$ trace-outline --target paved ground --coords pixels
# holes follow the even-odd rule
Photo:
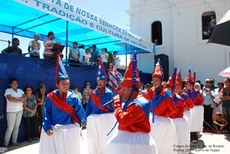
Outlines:
[[[230,135],[216,134],[206,133],[202,133],[201,132],[200,137],[198,144],[191,144],[191,153],[189,154],[230,154]],[[6,154],[38,154],[38,151],[39,143],[34,141],[35,142],[30,143],[30,144],[27,142],[22,143],[20,147],[12,147],[14,146],[9,147],[7,152],[3,153]],[[81,154],[86,154],[88,153],[87,148],[86,132],[84,129],[83,133],[82,148]]]

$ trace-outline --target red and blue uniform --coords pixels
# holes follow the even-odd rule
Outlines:
[[[188,109],[192,109],[194,105],[193,101],[191,99],[187,93],[183,92],[179,95],[184,99],[184,100],[186,104],[187,108]]]
[[[186,110],[186,105],[184,99],[178,95],[176,95],[172,98],[174,99],[174,104],[176,108],[176,112],[172,115],[171,114],[170,118],[182,118],[184,114],[185,108]]]
[[[50,96],[48,95],[45,100],[44,106],[44,110],[43,121],[42,125],[45,132],[50,129],[52,129],[52,125],[53,126],[57,124],[65,125],[69,124],[73,124],[73,120],[71,114],[69,114],[59,109],[51,100]],[[82,106],[81,102],[77,95],[72,91],[69,91],[66,97],[65,99],[64,97],[65,102],[71,106],[74,110],[78,119],[78,122],[81,124],[85,124],[86,122],[86,120],[84,116],[84,110]],[[61,99],[60,94],[58,90],[55,90],[54,93],[56,95]]]
[[[194,104],[195,105],[203,105],[204,100],[202,95],[197,89],[196,91],[192,90],[186,90],[186,92],[190,97]]]
[[[151,129],[150,127],[149,118],[150,108],[150,104],[148,100],[147,101],[144,97],[140,97],[136,99],[128,102],[127,102],[122,111],[122,104],[121,102],[117,103],[114,104],[115,116],[119,124],[118,129],[120,130],[132,132],[142,132],[149,133]]]
[[[171,93],[168,89],[164,88],[160,91],[158,95],[157,96],[155,88],[151,88],[148,93],[143,96],[148,100],[152,102],[152,106],[154,114],[158,116],[169,117],[175,113],[176,111],[176,109],[174,105]]]
[[[102,89],[97,88],[93,91],[91,93],[90,97],[86,110],[86,117],[87,117],[91,114],[95,114],[112,113],[114,110],[114,108],[112,103],[104,107],[102,105],[113,99],[114,95],[114,93],[106,87]]]

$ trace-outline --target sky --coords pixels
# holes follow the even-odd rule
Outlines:
[[[82,0],[69,0],[70,1],[71,1],[76,5],[80,6],[80,7],[85,9],[109,21],[118,25],[122,28],[128,30],[129,30],[129,26],[130,20],[129,16],[126,12],[129,8],[129,0]],[[11,35],[2,33],[0,33],[0,48],[1,47],[0,51],[9,45],[7,44],[9,43],[1,41],[2,40],[12,40]],[[30,39],[23,38],[21,37],[17,37],[20,41],[20,48],[24,51],[22,52],[27,52],[28,45],[30,41]],[[123,65],[125,64],[125,56],[120,56],[122,66]],[[45,50],[44,49],[42,45],[41,51]],[[67,0],[65,0],[65,1],[69,1]]]

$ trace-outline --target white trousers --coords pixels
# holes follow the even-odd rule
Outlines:
[[[80,129],[79,124],[68,124],[70,125],[65,125],[59,126],[63,128],[55,129],[53,126],[53,134],[50,136],[47,135],[43,129],[42,130],[40,141],[39,153],[42,154],[79,154],[80,152]]]
[[[104,154],[105,152],[106,145],[109,139],[116,133],[117,129],[117,127],[115,128],[114,129],[112,133],[108,136],[107,135],[109,132],[113,127],[116,121],[116,119],[113,113],[108,113],[104,114],[98,114],[90,115],[87,119],[87,134],[88,150],[89,154]]]

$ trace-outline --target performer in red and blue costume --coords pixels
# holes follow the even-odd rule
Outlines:
[[[84,115],[84,110],[80,101],[77,95],[71,90],[69,90],[70,82],[69,78],[61,59],[59,55],[56,64],[56,83],[57,89],[49,93],[46,98],[44,104],[44,110],[43,121],[42,126],[43,128],[40,141],[40,153],[43,154],[47,153],[52,154],[61,154],[65,153],[72,154],[80,153],[80,125],[85,125],[86,121]]]
[[[180,150],[177,151],[177,153],[189,153],[190,149],[190,130],[189,125],[188,118],[184,116],[184,111],[185,111],[187,106],[186,105],[185,101],[179,94],[178,88],[177,86],[178,84],[182,84],[181,80],[180,71],[177,74],[177,68],[174,68],[174,70],[171,76],[171,80],[169,80],[169,82],[168,86],[170,86],[171,91],[173,95],[174,104],[176,108],[176,112],[172,115],[170,117],[173,121],[174,124],[176,128],[177,141],[177,145],[179,145],[181,146]]]
[[[188,119],[189,125],[190,128],[191,126],[191,119],[192,111],[194,104],[193,102],[187,93],[184,92],[182,86],[182,82],[181,71],[179,70],[178,74],[177,72],[176,83],[175,90],[177,94],[179,94],[184,100],[186,104],[186,108],[184,114]]]
[[[120,95],[114,96],[114,104],[115,116],[119,124],[118,128],[118,132],[108,143],[106,150],[106,154],[122,154],[120,153],[129,154],[138,154],[142,153],[149,154],[156,154],[157,152],[154,140],[151,137],[149,133],[151,128],[150,129],[149,117],[150,109],[150,105],[149,101],[145,99],[139,91],[140,83],[139,72],[137,66],[136,55],[135,53],[124,76],[124,81],[120,84],[121,88],[121,99]]]
[[[103,108],[103,104],[107,103],[108,101],[113,100],[114,94],[111,90],[106,87],[107,78],[105,70],[103,63],[100,60],[99,63],[97,75],[98,75],[97,80],[97,88],[91,92],[89,101],[86,109],[87,127],[87,132],[88,150],[89,154],[100,154],[105,152],[105,149],[107,141],[111,138],[112,134],[109,136],[106,134],[110,131],[114,124],[116,120],[113,114],[114,110],[114,108],[113,104],[110,104]]]
[[[191,134],[191,139],[193,143],[198,143],[198,132],[202,132],[203,130],[203,120],[204,114],[203,116],[204,111],[203,104],[204,100],[202,95],[200,91],[199,90],[195,90],[194,86],[196,78],[196,73],[194,72],[193,76],[190,69],[189,70],[188,75],[186,83],[186,91],[185,91],[189,96],[193,102],[194,104],[193,110],[192,111],[192,115],[191,120],[192,118],[190,130]]]
[[[173,101],[171,92],[166,88],[162,86],[163,76],[163,70],[160,63],[160,60],[158,60],[153,74],[152,75],[153,86],[149,91],[149,92],[143,96],[151,102],[151,107],[153,118],[152,116],[151,127],[151,135],[154,139],[156,142],[158,153],[161,154],[167,153],[168,154],[175,153],[175,151],[173,151],[173,146],[176,142],[176,132],[175,127],[172,121],[169,117],[175,113],[176,109]]]

